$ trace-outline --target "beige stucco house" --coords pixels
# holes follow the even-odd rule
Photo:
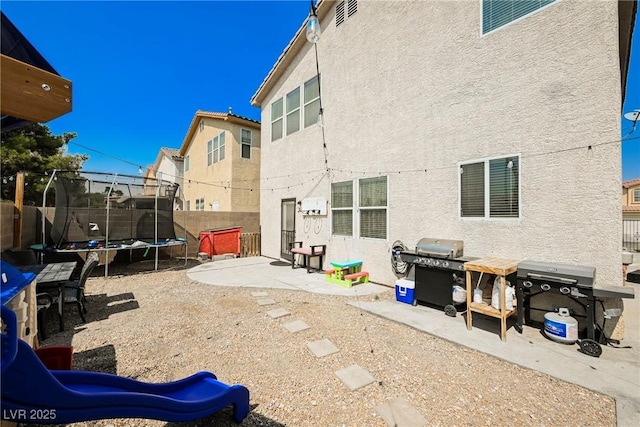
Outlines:
[[[165,147],[161,147],[158,153],[155,163],[147,166],[145,173],[145,179],[162,179],[163,182],[173,182],[179,185],[177,194],[175,195],[174,204],[174,209],[183,209],[182,179],[183,171],[183,160],[179,149]]]
[[[179,151],[179,155],[183,158],[183,182],[182,187],[186,210],[241,212],[260,212],[260,151],[261,141],[260,122],[230,113],[207,112],[198,110],[194,116]]]
[[[392,285],[396,279],[390,265],[391,246],[398,239],[411,248],[422,237],[464,240],[464,255],[587,265],[597,268],[597,284],[621,284],[621,164],[620,153],[621,113],[636,2],[614,0],[591,2],[568,0],[526,2],[528,10],[518,9],[526,3],[484,0],[392,2],[323,0],[316,7],[323,34],[315,45],[308,42],[302,25],[255,93],[251,103],[261,108],[262,134],[261,201],[262,255],[287,258],[287,243],[293,239],[309,244],[327,244],[328,260],[361,258],[373,281]]]

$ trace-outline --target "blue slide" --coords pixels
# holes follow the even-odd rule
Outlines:
[[[176,422],[196,420],[213,414],[233,404],[233,420],[239,424],[249,414],[249,390],[241,385],[230,386],[218,381],[214,373],[200,372],[179,381],[160,384],[145,383],[115,375],[83,371],[48,370],[28,344],[18,338],[16,315],[9,309],[2,305],[1,316],[6,326],[1,336],[1,395],[2,419],[23,423],[59,424],[90,420],[117,418],[142,418]]]

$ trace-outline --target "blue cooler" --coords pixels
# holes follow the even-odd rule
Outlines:
[[[413,305],[415,298],[415,281],[407,279],[400,279],[396,281],[396,300],[404,303]]]

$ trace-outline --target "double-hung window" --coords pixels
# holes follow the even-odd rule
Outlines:
[[[271,141],[274,141],[283,137],[283,125],[284,121],[283,116],[283,98],[281,98],[271,104]]]
[[[378,177],[359,180],[360,237],[364,237],[382,239],[386,239],[387,235],[387,176]]]
[[[331,190],[332,231],[332,235],[353,236],[353,181],[347,181],[345,182],[340,182],[332,183]]]
[[[200,199],[196,199],[196,205],[195,207],[196,211],[203,211],[205,205],[204,198],[198,198]]]
[[[465,218],[519,218],[519,187],[519,155],[488,159],[460,164],[460,217]]]
[[[387,215],[388,203],[387,176],[377,177],[357,180],[354,188],[354,181],[333,183],[331,192],[332,230],[332,235],[354,236],[354,229],[358,229],[358,236],[364,238],[387,239]]]
[[[482,33],[486,34],[509,23],[531,14],[540,9],[558,0],[482,0]]]
[[[241,129],[241,158],[251,159],[252,135],[252,131],[245,129]]]
[[[208,166],[218,162],[224,160],[225,156],[225,132],[223,132],[218,135],[208,142],[207,151]]]
[[[299,87],[294,90],[290,92],[286,95],[286,135],[289,135],[299,130],[300,128],[300,89]]]
[[[320,93],[319,76],[318,75],[304,83],[304,128],[308,127],[317,123],[320,112]]]
[[[640,203],[640,189],[635,189],[633,192],[633,203]]]

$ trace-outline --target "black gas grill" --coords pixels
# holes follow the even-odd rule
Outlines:
[[[423,305],[432,306],[444,310],[447,315],[455,316],[457,312],[466,310],[466,302],[458,304],[458,309],[453,300],[453,286],[458,285],[465,288],[465,280],[464,263],[477,258],[463,258],[463,242],[458,240],[451,240],[427,238],[422,238],[416,245],[415,251],[400,251],[400,258],[407,263],[415,266],[415,289],[414,293],[416,301]]]
[[[595,340],[595,300],[593,290],[595,279],[595,268],[591,267],[532,261],[528,260],[518,263],[516,293],[518,301],[518,306],[524,310],[518,310],[517,319],[518,328],[522,326],[523,322],[528,325],[540,327],[540,322],[531,319],[531,310],[550,312],[558,308],[556,303],[546,307],[532,308],[531,301],[536,296],[547,293],[565,296],[577,302],[579,307],[583,307],[583,312],[571,313],[575,317],[581,317],[585,319],[586,335],[588,339]],[[555,298],[553,300],[562,303],[562,298]]]

